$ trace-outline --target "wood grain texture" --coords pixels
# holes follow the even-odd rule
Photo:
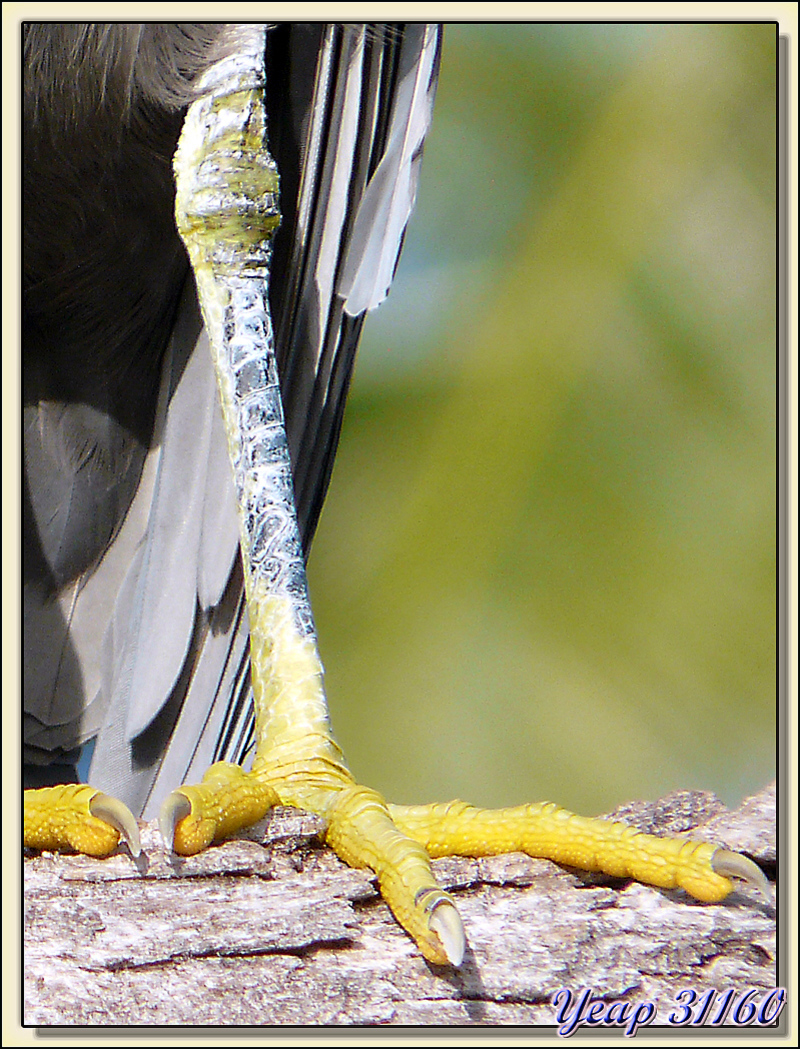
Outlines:
[[[675,995],[684,987],[767,991],[777,985],[775,909],[748,890],[735,891],[722,905],[702,906],[684,894],[585,876],[518,854],[480,860],[448,859],[433,863],[438,878],[456,897],[469,940],[465,962],[459,972],[427,964],[390,915],[368,873],[350,870],[319,844],[320,821],[294,810],[280,809],[250,833],[190,859],[167,858],[154,823],[142,826],[143,855],[137,866],[126,852],[101,861],[82,856],[40,855],[25,859],[25,1025],[554,1025],[552,995],[564,986],[576,993],[588,986],[607,1001],[659,1001],[659,1022],[675,1004]],[[694,835],[747,851],[773,876],[776,863],[774,785],[730,812],[711,794],[679,791],[655,803],[630,804],[615,813],[649,831],[678,833],[708,824]]]

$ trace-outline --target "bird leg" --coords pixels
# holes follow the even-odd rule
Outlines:
[[[548,804],[488,813],[459,803],[410,809],[388,806],[378,793],[356,784],[331,733],[294,505],[291,475],[267,296],[272,234],[277,225],[277,173],[267,151],[260,44],[256,40],[250,65],[205,86],[206,93],[189,109],[176,159],[178,225],[191,257],[216,368],[238,497],[250,627],[257,750],[251,774],[230,766],[214,766],[211,777],[218,790],[231,797],[239,789],[257,819],[274,800],[315,812],[327,820],[327,842],[348,864],[374,869],[387,902],[431,962],[459,964],[464,948],[463,930],[452,900],[435,884],[428,857],[457,853],[483,855],[518,849],[562,862],[669,887],[681,886],[702,900],[720,900],[733,888],[728,874],[759,880],[760,871],[741,858],[714,864],[719,851],[708,845],[644,835],[622,824],[583,819]],[[167,803],[165,827],[179,849],[195,851],[225,832],[225,817],[212,827],[218,806],[204,786],[178,789]],[[183,823],[206,824],[196,842],[183,839]]]
[[[250,626],[257,749],[251,773],[224,762],[211,767],[200,786],[182,786],[168,798],[161,816],[164,836],[177,851],[188,855],[256,820],[277,803],[299,806],[325,818],[327,842],[346,863],[375,871],[385,901],[431,962],[459,965],[465,946],[462,924],[451,898],[436,885],[429,857],[453,854],[488,855],[512,850],[668,887],[681,886],[701,900],[718,901],[732,890],[731,876],[766,885],[760,870],[743,857],[699,843],[651,837],[617,822],[582,819],[546,803],[487,813],[459,802],[413,808],[388,806],[378,793],[356,784],[332,735],[294,505],[291,473],[267,296],[272,235],[278,224],[276,168],[267,151],[264,103],[263,30],[254,25],[238,54],[209,69],[201,85],[203,95],[190,107],[175,160],[178,226],[191,258],[215,365],[239,505],[241,541]],[[57,789],[80,794],[85,819],[98,797],[89,787]],[[53,849],[57,837],[41,834],[28,843]],[[64,835],[64,843],[86,851],[94,851]],[[112,827],[108,840],[116,846],[118,832]]]
[[[372,868],[396,915],[432,962],[459,962],[463,952],[463,931],[454,905],[436,884],[425,849],[397,830],[380,795],[355,784],[331,731],[294,503],[293,487],[268,302],[268,285],[273,233],[279,223],[277,171],[267,149],[264,100],[263,31],[255,26],[235,57],[210,68],[199,87],[203,93],[188,111],[175,159],[177,223],[191,260],[215,366],[239,506],[241,542],[250,627],[257,749],[251,773],[217,764],[199,788],[179,788],[167,801],[162,823],[180,851],[197,851],[230,827],[216,796],[220,791],[238,809],[240,792],[251,823],[277,801],[313,811],[327,820],[327,840],[349,863]]]

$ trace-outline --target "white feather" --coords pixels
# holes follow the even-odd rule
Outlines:
[[[437,28],[431,24],[426,30],[420,59],[400,84],[389,131],[387,148],[367,187],[356,217],[347,260],[339,289],[346,313],[356,316],[379,305],[388,294],[406,226],[415,202],[422,144],[430,126],[433,102],[432,78],[437,47]]]
[[[348,64],[340,131],[336,149],[336,161],[333,168],[329,200],[316,268],[316,278],[320,299],[320,314],[327,315],[333,290],[334,277],[346,214],[358,127],[364,47],[364,34],[362,30]]]

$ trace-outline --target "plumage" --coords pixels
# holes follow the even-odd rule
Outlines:
[[[332,734],[303,562],[327,487],[363,313],[385,297],[414,198],[421,146],[430,121],[440,36],[435,27],[291,25],[264,31],[262,26],[29,26],[25,201],[25,447],[26,755],[33,765],[55,761],[61,778],[84,738],[97,734],[90,786],[26,792],[25,841],[34,848],[75,848],[106,856],[123,834],[134,857],[140,846],[135,818],[102,787],[149,816],[168,788],[179,783],[160,808],[161,836],[176,853],[190,855],[258,820],[275,804],[296,805],[323,817],[325,841],[347,864],[373,869],[386,902],[430,962],[459,966],[467,943],[455,903],[436,883],[429,859],[464,851],[476,856],[513,849],[689,892],[708,903],[726,898],[739,876],[768,892],[764,877],[751,861],[708,844],[642,835],[622,823],[581,819],[548,803],[487,812],[463,804],[393,806],[353,777]],[[212,760],[243,757],[252,728],[243,576],[250,619],[257,745],[252,772],[223,761],[194,783]],[[207,332],[172,217],[172,154],[179,189],[174,212],[192,262]],[[227,466],[211,362],[213,356],[232,471]],[[282,225],[274,241],[279,170]]]
[[[388,144],[358,207],[341,285],[345,311],[352,316],[374,308],[386,298],[394,273],[405,230],[415,203],[423,143],[430,126],[436,83],[439,38],[435,26],[418,26],[417,30],[421,37],[419,51],[405,56],[398,74],[398,103],[387,132]]]
[[[236,26],[31,24],[25,27],[24,342],[25,482],[25,756],[32,784],[47,780],[46,764],[71,765],[85,740],[97,736],[90,781],[149,816],[171,786],[199,776],[215,758],[241,759],[251,737],[247,636],[235,503],[212,370],[186,258],[174,228],[171,162],[184,110],[200,71],[236,48]],[[342,283],[350,246],[364,225],[363,201],[371,180],[384,181],[383,151],[402,150],[402,125],[411,122],[417,152],[428,123],[438,60],[438,30],[423,26],[284,24],[269,29],[266,60],[270,147],[281,173],[281,218],[270,290],[301,533],[307,552],[329,480],[364,310],[344,312]],[[385,237],[383,272],[393,272],[408,214]],[[406,151],[393,166],[410,169],[403,194],[408,213],[413,202],[415,158]],[[410,81],[423,56],[423,85]]]

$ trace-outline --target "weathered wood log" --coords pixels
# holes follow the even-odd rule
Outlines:
[[[319,842],[319,821],[293,810],[278,810],[253,833],[187,860],[167,856],[154,824],[143,826],[143,854],[136,864],[125,850],[105,860],[46,854],[25,860],[25,989],[23,1022],[27,1025],[460,1025],[555,1024],[554,994],[565,987],[576,997],[586,987],[604,1001],[629,1003],[624,1022],[637,1004],[657,1003],[656,1024],[681,1008],[675,997],[689,986],[699,995],[717,989],[708,1022],[732,987],[731,1009],[747,989],[757,1007],[777,984],[775,911],[752,890],[737,890],[720,906],[702,906],[682,893],[589,877],[517,854],[483,860],[449,859],[434,863],[440,882],[455,894],[467,933],[469,950],[459,971],[428,965],[377,895],[371,875],[346,868]],[[631,804],[615,814],[648,831],[678,833],[700,826],[693,834],[748,853],[773,877],[776,865],[774,785],[730,812],[711,794],[678,791],[656,803]]]

